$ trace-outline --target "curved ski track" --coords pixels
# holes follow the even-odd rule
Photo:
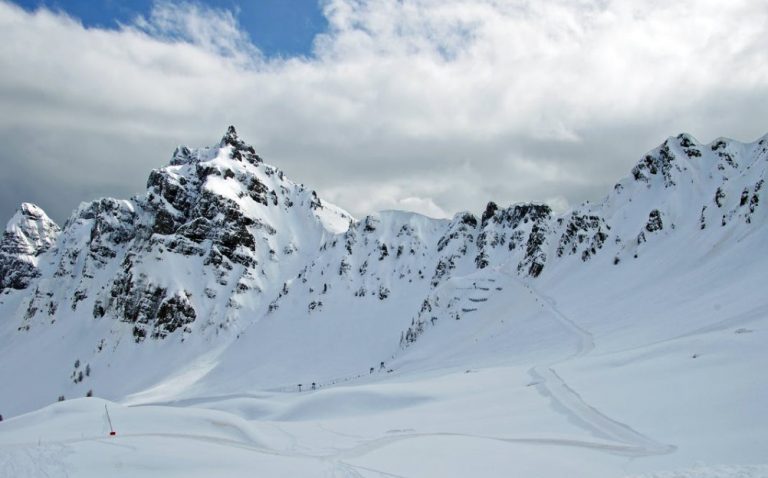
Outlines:
[[[556,365],[587,355],[594,349],[594,338],[591,333],[566,316],[557,306],[555,301],[513,275],[505,272],[535,296],[538,301],[545,305],[563,328],[576,337],[577,347],[575,352],[565,357],[546,364],[535,365],[528,371],[533,379],[533,383],[542,394],[550,398],[558,411],[562,410],[572,419],[597,435],[622,444],[614,450],[640,456],[668,454],[676,451],[676,446],[661,443],[637,431],[628,425],[611,418],[595,407],[587,403],[555,370]]]

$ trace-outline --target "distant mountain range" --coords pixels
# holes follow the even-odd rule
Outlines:
[[[507,293],[493,278],[495,274],[512,274],[525,284],[556,284],[572,277],[600,277],[600,283],[610,283],[618,270],[646,271],[677,266],[659,257],[685,257],[689,263],[705,262],[715,256],[765,258],[744,244],[766,243],[765,172],[768,165],[768,136],[749,144],[722,138],[703,145],[687,134],[671,137],[642,157],[626,178],[620,180],[602,200],[582,204],[563,214],[556,214],[545,204],[524,203],[503,207],[492,202],[479,214],[464,212],[447,221],[399,211],[382,212],[357,220],[268,164],[230,127],[216,146],[204,148],[177,147],[168,166],[151,171],[145,192],[126,200],[106,198],[82,204],[60,228],[36,205],[23,203],[6,227],[0,246],[0,360],[7,365],[0,373],[4,389],[1,412],[8,416],[35,409],[64,397],[84,396],[89,391],[114,400],[147,390],[173,377],[179,391],[204,387],[235,390],[238,382],[272,389],[304,382],[330,383],[345,376],[389,369],[389,361],[417,345],[423,336],[443,322],[468,319],[492,297]],[[463,297],[443,293],[461,282],[479,293]],[[724,270],[713,282],[733,280],[739,270]],[[196,373],[186,372],[190,363],[199,364]]]

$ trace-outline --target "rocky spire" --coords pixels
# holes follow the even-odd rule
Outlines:
[[[232,158],[238,160],[245,160],[253,164],[264,162],[256,153],[254,147],[244,142],[238,135],[234,126],[230,125],[221,140],[220,145],[222,148],[228,146],[232,146]]]
[[[236,129],[233,125],[230,125],[221,140],[220,145],[223,147],[227,145],[238,146],[236,145],[242,144],[242,140],[238,136]]]

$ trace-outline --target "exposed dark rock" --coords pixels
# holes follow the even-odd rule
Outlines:
[[[469,226],[473,228],[477,227],[477,220],[475,216],[469,213],[464,213],[461,217],[461,223]]]
[[[366,217],[363,223],[363,231],[367,233],[375,232],[378,221],[374,218],[370,216],[369,216],[367,217]]]
[[[76,290],[73,295],[73,298],[71,306],[72,310],[76,310],[77,304],[87,298],[87,294],[86,291],[82,290]]]
[[[576,254],[581,245],[585,245],[586,249],[582,250],[582,259],[586,260],[597,250],[601,249],[608,236],[605,231],[608,227],[600,216],[593,215],[584,215],[574,211],[568,218],[568,222],[563,233],[560,238],[557,250],[557,256],[560,257],[566,254]]]
[[[485,210],[482,215],[481,222],[483,226],[487,223],[489,219],[493,217],[498,209],[499,209],[496,203],[490,201],[487,205]]]
[[[534,224],[527,242],[525,255],[522,261],[518,265],[518,271],[521,272],[527,271],[527,274],[534,278],[539,276],[543,269],[546,262],[547,256],[542,247],[544,243],[546,230],[538,224]]]
[[[379,259],[380,261],[384,259],[385,257],[389,256],[388,248],[387,248],[386,244],[381,244],[379,248]]]
[[[714,201],[718,208],[723,206],[722,205],[722,201],[725,197],[726,196],[722,188],[718,187],[716,192],[715,194]]]
[[[94,304],[93,311],[93,317],[95,318],[99,318],[103,317],[106,313],[106,311],[103,304],[100,300],[96,300]]]
[[[199,217],[181,226],[176,232],[178,234],[187,238],[196,243],[199,243],[211,237],[214,225],[210,220],[203,217]]]
[[[164,199],[167,203],[179,212],[183,214],[191,208],[194,196],[193,192],[198,183],[191,183],[183,178],[177,178],[168,173],[168,170],[152,170],[148,179],[147,188]],[[158,207],[163,207],[164,205],[158,203]]]
[[[482,252],[476,256],[475,261],[476,266],[478,269],[482,269],[488,266],[489,264],[488,255],[484,252]]]
[[[440,238],[437,244],[437,251],[441,252],[450,244],[456,240],[463,239],[463,241],[460,241],[463,245],[460,249],[466,250],[466,246],[474,240],[473,234],[478,223],[476,217],[468,213],[464,213],[455,217],[444,236]]]
[[[742,206],[746,205],[749,199],[749,191],[746,187],[742,192],[740,199],[740,206]]]
[[[152,338],[162,338],[178,329],[194,321],[197,316],[196,312],[189,300],[187,294],[176,294],[171,297],[163,301],[157,312],[154,328],[152,334]]]
[[[686,154],[689,158],[697,157],[701,157],[702,154],[700,150],[693,148],[689,148],[691,149],[686,149],[684,150]]]
[[[688,135],[684,133],[682,133],[677,136],[677,138],[679,141],[680,146],[684,148],[688,148],[693,146],[696,144],[695,143],[692,138]]]
[[[720,151],[722,152],[718,152],[719,157],[727,164],[732,168],[734,169],[738,169],[738,164],[729,153]]]
[[[339,275],[346,275],[351,268],[351,265],[344,259],[342,259],[339,266]]]
[[[181,165],[191,163],[194,159],[191,150],[185,146],[180,146],[175,149],[170,164],[173,165]]]
[[[726,146],[726,142],[722,140],[718,140],[712,144],[711,148],[713,151],[717,151],[717,150],[722,148]]]
[[[252,164],[257,164],[262,162],[262,160],[256,153],[253,147],[242,141],[237,134],[234,126],[229,126],[220,143],[222,147],[231,145],[232,149],[231,158],[237,160],[245,160]]]
[[[651,176],[655,176],[660,173],[663,179],[663,183],[665,187],[670,187],[676,184],[672,178],[671,173],[672,169],[672,165],[675,160],[675,156],[671,152],[668,144],[666,141],[659,150],[658,156],[646,155],[632,170],[632,174],[635,180],[647,183],[650,182]]]
[[[312,194],[312,198],[310,202],[310,208],[314,210],[316,210],[322,208],[322,202],[315,191],[312,191],[311,196]]]
[[[175,231],[176,227],[176,222],[174,217],[171,213],[164,209],[162,209],[156,212],[155,219],[153,226],[153,232],[159,234],[163,235],[167,235],[171,234]]]
[[[518,204],[494,214],[493,218],[493,222],[509,228],[515,229],[519,227],[521,223],[526,224],[529,222],[533,222],[537,223],[550,218],[552,212],[550,207],[544,204],[524,203],[526,204]]]
[[[254,177],[249,180],[247,189],[250,197],[255,201],[266,206],[268,205],[267,198],[269,191],[266,185],[261,182],[258,178]]]
[[[660,212],[655,209],[650,212],[648,221],[645,226],[645,230],[649,232],[653,232],[658,231],[663,229],[663,224]]]
[[[432,278],[431,283],[432,287],[436,287],[440,282],[451,270],[455,269],[455,260],[460,256],[454,255],[446,257],[439,260]]]

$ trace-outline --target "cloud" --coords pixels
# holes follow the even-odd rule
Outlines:
[[[312,57],[266,58],[247,38],[234,13],[187,2],[158,2],[149,14],[117,29],[86,28],[73,17],[43,9],[31,13],[0,1],[0,143],[0,213],[7,218],[20,201],[37,202],[60,221],[80,202],[102,195],[125,197],[142,190],[149,170],[164,165],[176,144],[211,145],[230,123],[269,161],[358,216],[384,208],[400,207],[440,216],[462,210],[481,210],[485,202],[545,201],[558,207],[601,197],[645,151],[684,130],[707,142],[721,135],[749,141],[765,133],[768,108],[768,52],[764,47],[768,5],[751,1],[682,0],[677,2],[614,0],[547,1],[329,0],[322,2],[330,29],[316,38]]]
[[[251,42],[248,35],[239,27],[235,14],[228,10],[219,10],[205,7],[200,4],[183,1],[174,3],[168,0],[157,0],[148,16],[137,16],[132,25],[122,25],[125,31],[137,30],[161,41],[176,43],[187,43],[206,52],[225,58],[245,67],[259,66],[263,55]]]

